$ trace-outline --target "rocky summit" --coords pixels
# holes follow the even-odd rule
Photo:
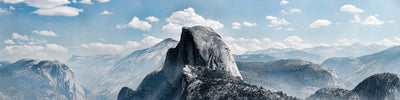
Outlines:
[[[272,92],[244,83],[233,58],[227,45],[222,41],[221,36],[217,34],[214,30],[208,27],[200,26],[195,26],[193,27],[184,27],[182,30],[181,39],[177,46],[168,50],[163,67],[146,76],[140,85],[135,91],[126,87],[122,88],[118,96],[118,100],[129,100],[133,99],[146,100],[173,99],[253,99],[274,99],[278,100],[285,99],[297,99],[288,96],[281,92]]]

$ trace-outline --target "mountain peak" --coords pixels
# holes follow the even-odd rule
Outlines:
[[[182,30],[181,39],[177,46],[173,48],[168,51],[164,67],[163,69],[169,81],[173,81],[180,78],[182,74],[182,70],[185,65],[198,66],[205,67],[214,70],[226,72],[228,75],[242,79],[231,53],[227,45],[223,42],[221,38],[212,28],[203,26],[195,26],[193,27],[184,27]]]

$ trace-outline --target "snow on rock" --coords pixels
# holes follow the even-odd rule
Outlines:
[[[220,36],[211,28],[202,26],[195,26],[193,27],[185,27],[182,29],[181,40],[178,45],[174,48],[169,49],[166,58],[163,68],[155,71],[146,76],[142,82],[136,90],[132,91],[128,88],[122,88],[118,96],[118,100],[127,100],[136,99],[140,100],[179,99],[210,99],[214,100],[217,99],[266,99],[283,100],[285,99],[289,100],[294,98],[287,96],[281,92],[275,92],[267,91],[263,89],[243,83],[242,78],[238,70],[228,47],[222,40]]]

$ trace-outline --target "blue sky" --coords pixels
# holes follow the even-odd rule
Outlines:
[[[220,34],[230,47],[234,54],[241,54],[246,51],[259,50],[271,48],[291,48],[300,49],[318,46],[328,46],[347,45],[357,42],[364,44],[374,44],[392,46],[400,44],[400,30],[399,26],[400,16],[400,1],[396,0],[273,0],[171,0],[79,0],[60,0],[56,2],[51,0],[0,0],[0,60],[8,60],[13,61],[23,58],[53,59],[64,61],[73,55],[118,54],[125,55],[136,50],[146,48],[166,38],[180,39],[179,29],[183,26],[204,25],[212,27]],[[154,18],[146,18],[152,16]]]

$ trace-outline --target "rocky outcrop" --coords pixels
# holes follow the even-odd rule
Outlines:
[[[280,92],[278,93],[267,91],[263,89],[243,83],[242,78],[238,70],[234,60],[227,45],[222,40],[220,36],[211,28],[202,26],[196,26],[192,27],[185,27],[182,29],[181,40],[175,48],[169,49],[166,58],[164,65],[162,68],[146,76],[138,88],[133,92],[128,89],[123,89],[120,93],[118,97],[119,100],[134,99],[148,100],[169,99],[295,99]]]
[[[357,93],[360,97],[360,100],[399,100],[400,98],[400,83],[399,78],[397,74],[387,73],[383,73],[381,74],[376,74],[369,77],[365,79],[354,88],[353,91]]]
[[[348,90],[337,88],[322,88],[317,91],[312,95],[309,97],[305,99],[307,100],[359,100],[359,97],[355,92]]]

